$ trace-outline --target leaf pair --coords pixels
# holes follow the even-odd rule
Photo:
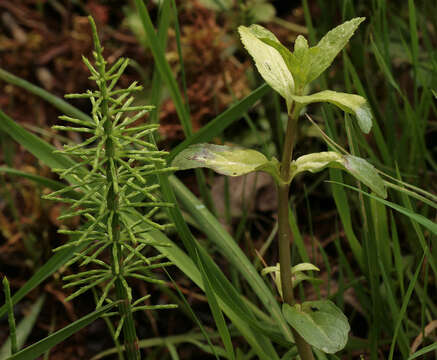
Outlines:
[[[321,271],[316,266],[310,263],[301,263],[296,265],[291,268],[292,279],[293,289],[303,281],[309,281],[313,283],[320,283],[321,280],[305,274],[304,271]],[[283,296],[282,291],[282,286],[280,276],[280,265],[278,262],[275,266],[270,266],[263,269],[260,274],[264,275],[271,274],[280,295]]]
[[[368,133],[372,127],[371,114],[365,99],[361,96],[332,91],[324,91],[307,96],[302,96],[305,86],[320,76],[330,65],[338,54],[342,50],[364,18],[355,18],[338,26],[327,33],[315,47],[309,47],[307,40],[300,34],[295,41],[294,52],[292,52],[282,45],[272,32],[258,25],[252,25],[248,27],[240,26],[239,30],[242,42],[255,61],[256,66],[261,75],[267,83],[285,99],[289,112],[293,101],[304,105],[315,102],[328,102],[340,107],[343,111],[354,114],[357,118],[359,125],[363,132]]]
[[[238,147],[224,146],[204,143],[193,145],[189,147],[177,155],[173,161],[171,166],[175,166],[182,170],[203,167],[212,169],[218,173],[228,176],[239,176],[258,171],[263,171],[272,175],[277,183],[285,181],[279,177],[279,162],[275,159],[269,160],[262,154],[255,150]],[[339,168],[348,172],[357,179],[367,186],[378,195],[385,198],[387,193],[384,183],[374,167],[364,159],[349,155],[342,155],[332,151],[303,155],[291,163],[291,170],[289,182],[298,174],[305,171],[309,171],[313,173],[320,171],[327,167],[335,168]]]

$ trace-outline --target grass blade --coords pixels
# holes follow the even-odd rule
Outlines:
[[[18,349],[21,349],[25,343],[30,333],[34,326],[38,316],[41,310],[45,299],[45,295],[41,295],[37,300],[31,307],[30,310],[23,319],[18,325],[16,330],[17,340],[17,345]],[[1,347],[0,352],[0,359],[5,359],[11,355],[10,348],[10,338],[8,338]]]
[[[31,93],[38,96],[43,99],[50,103],[57,108],[62,112],[76,118],[86,121],[90,121],[89,116],[84,113],[60,98],[55,96],[41,88],[4,70],[0,68],[0,79],[13,85],[18,86],[25,89]]]
[[[74,322],[60,330],[52,334],[40,341],[18,352],[6,360],[31,360],[36,358],[47,351],[94,321],[118,303],[114,302],[103,307],[98,310],[91,313]]]
[[[8,174],[17,176],[31,180],[38,184],[42,186],[47,187],[53,190],[59,190],[65,187],[65,184],[62,183],[54,180],[37,175],[30,173],[22,171],[7,167],[0,167],[0,173]]]
[[[246,279],[268,311],[274,319],[281,332],[286,339],[291,341],[292,337],[290,330],[283,317],[279,306],[276,300],[252,264],[232,238],[223,228],[219,222],[193,194],[175,177],[171,177],[170,182],[175,192],[175,194],[183,206],[193,217],[198,223],[210,240],[214,243],[233,266],[235,266]]]
[[[221,133],[234,122],[242,117],[250,108],[258,100],[268,92],[270,88],[267,84],[263,84],[237,103],[226,110],[211,121],[190,137],[181,143],[170,152],[169,159],[169,163],[179,153],[190,145],[203,142],[208,142]]]
[[[425,253],[417,267],[415,274],[411,280],[407,290],[396,322],[395,329],[390,349],[388,360],[392,360],[396,343],[397,335],[401,327],[402,321],[404,319],[408,304],[418,278],[423,262],[425,258]]]

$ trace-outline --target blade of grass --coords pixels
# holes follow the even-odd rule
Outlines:
[[[350,189],[360,192],[369,197],[376,200],[406,216],[418,223],[422,225],[429,230],[434,234],[437,235],[437,224],[423,216],[412,211],[407,208],[401,206],[389,201],[380,198],[374,195],[367,193],[352,186],[346,185],[346,184],[333,181],[327,181],[333,184],[343,186]],[[429,256],[429,248],[427,254]]]
[[[170,66],[166,58],[154,28],[147,9],[142,0],[135,0],[135,4],[140,17],[141,22],[147,36],[152,54],[155,60],[155,64],[159,71],[162,79],[164,80],[168,87],[184,132],[187,138],[191,137],[193,131],[189,112],[188,112],[187,107],[184,103],[175,78],[174,77]],[[209,191],[206,185],[206,181],[203,172],[199,169],[195,169],[196,176],[200,192],[209,209],[214,209],[214,205],[211,198]]]
[[[143,349],[146,348],[167,346],[165,345],[169,344],[176,345],[184,343],[192,343],[197,346],[200,344],[202,345],[201,349],[205,351],[206,347],[198,341],[202,339],[203,335],[202,333],[189,333],[185,334],[165,337],[152,338],[139,341],[139,347]],[[94,356],[91,360],[99,360],[108,356],[116,353],[116,348],[111,348],[100,353]],[[222,348],[215,347],[217,352],[224,356],[224,352]],[[208,335],[213,339],[218,338],[219,334],[216,333]]]
[[[75,252],[81,251],[85,245],[81,245],[78,247],[71,247],[67,249],[56,252],[45,264],[39,268],[29,280],[23,285],[20,288],[13,296],[12,299],[13,304],[17,303],[32,290],[53,274],[55,272],[69,260],[73,257]],[[0,307],[0,318],[4,316],[7,311],[5,304],[4,306]]]
[[[159,121],[158,115],[160,107],[160,101],[162,94],[163,89],[161,76],[156,64],[155,63],[153,74],[151,92],[151,102],[156,108],[152,113],[150,119],[150,123],[158,123]],[[165,1],[161,2],[159,17],[158,32],[158,39],[162,49],[166,49],[168,29],[170,24],[170,0]]]
[[[7,167],[0,167],[0,173],[2,173],[17,176],[31,180],[37,184],[55,190],[59,190],[65,187],[65,184],[62,183],[54,180],[37,175],[30,173],[22,171]]]
[[[117,304],[117,302],[114,302],[103,307],[87,315],[45,338],[34,344],[29,346],[10,357],[6,360],[30,360],[35,359],[42,354],[69,337],[94,321]]]
[[[217,358],[215,359],[219,360],[219,358],[214,346],[213,345],[211,341],[211,338],[205,330],[202,324],[183,294],[178,285],[164,267],[163,269],[164,271],[172,283],[178,294],[183,303],[188,310],[192,318],[199,328],[206,341],[207,341],[212,353]]]
[[[29,133],[19,125],[15,123],[9,118],[5,116],[6,122],[10,122],[9,126],[5,127],[6,132],[13,131],[17,128],[21,135],[17,136],[15,140],[28,150],[35,155],[41,155],[41,160],[50,166],[54,166],[66,168],[74,165],[74,161],[61,156],[60,154],[53,152],[55,148]],[[67,262],[78,249],[74,248],[60,251],[50,258],[48,262],[38,270],[26,284],[14,295],[13,300],[15,304],[18,301],[23,297],[31,290]],[[234,313],[230,315],[228,310],[227,315],[234,322],[240,323],[238,327],[247,340],[257,351],[261,358],[266,359],[275,359],[277,356],[271,344],[267,342],[265,337],[258,333],[255,337],[251,332],[247,325],[247,319],[241,320],[241,316]],[[231,289],[228,284],[227,293],[225,290],[222,295],[227,301],[233,301],[231,306],[228,309],[235,306],[235,299],[229,299],[229,290]],[[219,272],[216,266],[217,278],[221,278],[221,284],[225,283],[227,280],[221,272]],[[185,242],[188,248],[196,244],[193,239]],[[180,252],[178,257],[174,258],[176,265],[180,267]],[[6,312],[6,307],[0,308],[0,316]],[[242,305],[235,308],[246,310],[246,306]],[[172,191],[167,183],[167,192]],[[140,219],[139,214],[136,220]],[[1,125],[5,125],[2,121]],[[234,293],[238,294],[235,290]],[[179,216],[179,222],[181,217]]]
[[[398,319],[400,315],[400,310],[396,301],[393,287],[392,280],[388,275],[385,266],[379,257],[378,262],[381,272],[384,285],[386,290],[387,298],[387,302],[389,306],[392,318],[394,319]],[[407,337],[405,331],[402,326],[399,326],[398,331],[400,339],[400,350],[402,354],[403,358],[408,357],[409,347],[409,342]],[[402,315],[407,316],[407,313]],[[407,317],[404,318],[407,319]]]
[[[25,130],[1,110],[0,111],[0,130],[1,130],[7,133],[16,141],[28,149],[31,148],[35,157],[49,166],[53,168],[67,168],[75,164],[72,160],[58,154],[54,157],[53,154],[54,148],[41,139]]]
[[[429,352],[437,350],[437,342],[433,344],[431,344],[419,350],[410,356],[407,360],[412,360],[422,356],[428,353]]]
[[[292,338],[289,328],[285,322],[277,302],[266,285],[263,280],[249,260],[232,238],[223,228],[218,221],[206,208],[176,177],[172,176],[170,182],[177,198],[178,198],[182,205],[193,217],[199,224],[208,237],[220,250],[232,265],[238,268],[240,272],[247,280],[249,284],[275,320],[285,338],[290,341]]]
[[[204,266],[204,260],[198,252],[199,270],[202,276],[202,281],[204,285],[208,300],[209,306],[213,315],[214,320],[222,340],[229,360],[235,360],[235,355],[230,334],[221,310],[219,307],[215,294],[209,281],[208,276],[206,270]]]
[[[421,215],[414,212],[407,208],[400,206],[396,204],[360,190],[351,186],[345,184],[329,181],[334,184],[343,186],[350,189],[360,192],[369,197],[378,201],[404,215],[410,218],[411,222],[412,220],[416,227],[418,222],[420,224],[429,230],[435,235],[437,234],[437,223],[434,222]],[[434,272],[437,273],[437,268],[436,263],[431,254],[428,246],[424,240],[423,236],[419,236],[419,240],[423,250],[428,258],[428,262],[429,261]]]
[[[418,265],[414,275],[410,282],[408,287],[400,310],[399,315],[396,321],[395,329],[390,349],[388,360],[393,360],[393,356],[395,348],[397,336],[399,331],[401,327],[402,321],[405,317],[405,315],[409,302],[420,272],[423,262],[425,258],[426,254],[424,253],[421,260]]]
[[[234,122],[240,119],[253,105],[253,104],[270,91],[270,87],[266,84],[263,84],[252,92],[246,97],[227,109],[222,113],[212,120],[193,135],[186,139],[172,150],[168,158],[169,162],[179,153],[190,145],[203,142],[208,142],[221,133]]]
[[[334,185],[331,189],[336,205],[346,236],[355,259],[359,265],[360,269],[364,270],[363,254],[362,247],[355,234],[353,228],[351,215],[351,211],[345,190],[340,187],[336,187]],[[329,169],[330,177],[333,181],[339,182],[343,183],[343,176],[339,170],[333,169]]]
[[[41,295],[31,307],[29,311],[23,319],[18,325],[16,329],[17,341],[17,348],[20,349],[22,348],[31,332],[40,313],[45,299],[45,295]],[[0,350],[0,359],[5,359],[11,355],[10,348],[10,344],[11,340],[9,337],[3,344]]]
[[[0,69],[0,79],[11,84],[18,86],[25,89],[31,93],[45,100],[66,114],[68,114],[76,118],[86,121],[90,121],[89,116],[84,113],[60,98],[55,96],[41,88],[2,69]]]
[[[260,358],[268,360],[278,358],[271,344],[265,342],[265,338],[263,334],[251,328],[250,323],[247,306],[239,299],[239,295],[216,265],[209,259],[206,264],[206,270],[210,276],[209,279],[217,295],[220,307],[244,337],[255,350]],[[162,233],[155,230],[146,234],[156,242],[163,244],[168,244],[171,246],[159,247],[159,251],[166,255],[170,260],[200,288],[204,289],[201,275],[194,262],[175,244]],[[199,249],[199,252],[207,253],[203,250]],[[217,291],[221,288],[225,289],[221,291]],[[209,258],[206,255],[205,259]]]
[[[188,137],[192,132],[190,116],[185,106],[175,78],[174,77],[170,66],[157,36],[147,9],[142,0],[135,0],[135,5],[140,16],[141,22],[146,33],[153,56],[155,60],[155,64],[159,71],[162,78],[168,86],[184,131]]]

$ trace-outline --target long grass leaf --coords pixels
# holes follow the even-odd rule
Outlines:
[[[87,315],[45,338],[34,344],[29,346],[10,357],[6,360],[33,360],[53,347],[77,332],[94,321],[117,304],[117,302],[114,302],[103,307]]]
[[[57,108],[62,112],[71,116],[88,122],[90,120],[89,116],[84,113],[65,101],[41,88],[2,69],[0,69],[0,79],[11,84],[15,85],[25,89],[31,93],[38,96],[43,99],[50,103]]]
[[[401,327],[402,321],[405,317],[406,310],[416,283],[418,279],[422,265],[426,255],[424,254],[421,260],[418,265],[414,275],[410,282],[404,298],[403,297],[403,302],[397,318],[394,333],[391,344],[390,349],[388,360],[392,360],[393,358],[397,336],[398,333]]]
[[[170,181],[177,197],[183,206],[199,224],[210,240],[214,243],[233,266],[237,267],[240,272],[246,279],[268,311],[269,311],[286,339],[292,340],[290,330],[283,317],[279,306],[276,300],[252,264],[232,238],[223,228],[219,222],[193,194],[175,177],[171,177]]]
[[[37,300],[31,307],[29,311],[23,319],[18,325],[16,331],[17,341],[17,345],[18,349],[21,349],[25,343],[33,328],[40,312],[45,299],[45,295],[41,295]],[[0,350],[0,359],[5,359],[11,355],[10,350],[10,338],[8,338],[3,344]]]
[[[207,142],[219,135],[229,126],[234,122],[243,117],[246,112],[250,109],[250,107],[270,90],[270,88],[267,84],[263,84],[237,103],[229,108],[212,120],[193,135],[181,143],[170,152],[169,161],[170,161],[179,153],[190,145],[203,142]]]

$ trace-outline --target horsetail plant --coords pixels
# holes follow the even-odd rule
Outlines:
[[[63,278],[67,283],[64,287],[79,287],[66,300],[70,300],[90,289],[102,288],[96,307],[100,308],[107,302],[112,303],[111,296],[115,288],[115,299],[122,302],[118,306],[119,321],[114,336],[116,340],[122,330],[127,359],[140,359],[140,355],[133,314],[137,310],[170,308],[174,305],[145,306],[140,304],[151,295],[134,300],[128,278],[135,278],[154,283],[163,283],[149,274],[151,269],[171,265],[170,261],[158,263],[164,255],[148,257],[142,253],[148,245],[160,246],[144,238],[144,230],[137,229],[139,224],[147,224],[149,229],[167,230],[173,224],[161,224],[154,220],[154,215],[163,208],[174,205],[161,201],[158,193],[159,185],[154,182],[155,174],[173,171],[166,164],[164,157],[166,152],[158,150],[153,140],[153,133],[160,125],[150,124],[136,125],[154,106],[133,106],[133,93],[143,89],[135,82],[125,89],[115,89],[117,83],[129,63],[129,59],[119,59],[108,70],[93,18],[89,17],[93,35],[95,67],[83,56],[83,61],[91,73],[91,79],[97,83],[97,90],[89,90],[82,94],[69,94],[67,98],[88,98],[92,105],[91,115],[92,122],[66,116],[59,118],[77,126],[54,126],[55,129],[89,134],[89,138],[78,145],[64,146],[61,153],[81,159],[78,164],[67,169],[56,170],[60,177],[70,180],[73,185],[47,195],[46,199],[71,203],[70,209],[58,219],[65,219],[81,216],[88,221],[78,230],[60,229],[59,233],[73,235],[73,240],[55,249],[73,248],[80,245],[81,251],[75,254],[67,265],[79,262],[79,267],[87,265],[91,268]],[[129,216],[134,209],[144,212],[142,219],[133,223]]]
[[[342,349],[346,345],[350,328],[346,316],[330,300],[308,301],[297,304],[293,289],[299,281],[313,279],[302,272],[319,270],[315,265],[307,263],[298,264],[292,267],[290,249],[291,232],[289,220],[289,195],[290,185],[295,176],[304,171],[317,172],[327,167],[338,168],[346,171],[363,183],[379,196],[386,197],[387,193],[384,183],[373,166],[365,160],[346,153],[330,139],[325,140],[336,150],[309,154],[293,159],[293,154],[298,128],[298,118],[305,105],[314,102],[328,102],[337,106],[345,112],[355,115],[359,126],[364,133],[368,133],[372,125],[372,116],[366,100],[361,96],[326,90],[309,95],[305,94],[308,84],[320,76],[330,65],[338,53],[342,50],[364,18],[356,18],[342,24],[327,33],[315,47],[309,47],[306,39],[302,36],[297,36],[293,53],[284,47],[271,32],[259,25],[253,25],[249,27],[240,26],[239,30],[242,42],[252,57],[259,72],[267,83],[285,99],[288,115],[281,163],[275,158],[270,160],[257,151],[233,146],[224,146],[208,144],[197,144],[187,148],[174,158],[173,164],[182,170],[191,168],[206,167],[228,176],[238,176],[257,171],[263,171],[272,175],[277,185],[278,203],[278,229],[279,265],[270,266],[263,270],[263,274],[273,273],[276,284],[284,303],[282,309],[284,317],[290,325],[301,360],[314,360],[312,346],[326,353],[334,353]]]

